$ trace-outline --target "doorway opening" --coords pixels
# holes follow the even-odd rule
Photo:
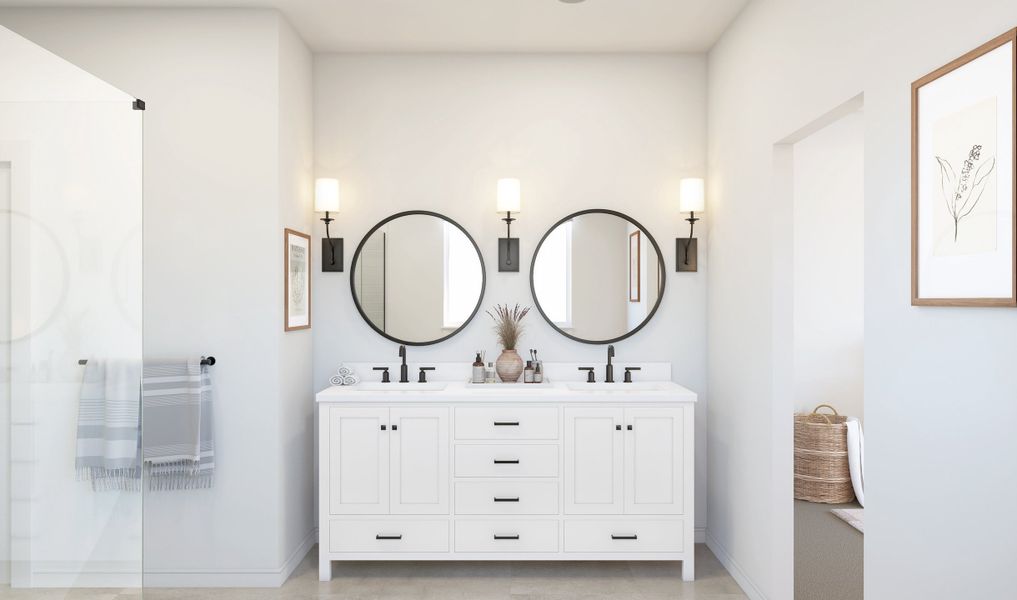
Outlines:
[[[776,298],[775,341],[783,352],[774,371],[782,417],[790,420],[790,413],[809,414],[822,404],[821,413],[836,414],[855,422],[849,442],[846,422],[835,430],[844,453],[820,457],[837,466],[833,471],[824,467],[828,479],[839,481],[839,494],[804,493],[802,475],[815,476],[802,465],[815,456],[801,451],[807,445],[789,435],[782,447],[796,478],[793,506],[794,584],[796,600],[860,600],[863,596],[863,565],[864,493],[861,480],[861,429],[864,419],[864,125],[863,98],[858,96],[802,128],[776,146],[778,181],[786,198],[791,198],[783,214],[786,230],[776,229],[775,275]],[[851,444],[853,449],[854,478],[845,453]],[[815,417],[813,422],[825,424],[828,417]],[[835,425],[844,420],[831,417]]]

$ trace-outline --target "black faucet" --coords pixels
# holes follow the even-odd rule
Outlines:
[[[402,360],[402,363],[400,367],[400,383],[409,383],[408,374],[408,369],[406,361],[406,347],[403,345],[399,345],[399,356]]]
[[[614,383],[613,372],[614,374],[614,368],[612,362],[612,360],[615,355],[615,349],[613,345],[608,345],[608,356],[606,368],[605,381],[607,383]]]

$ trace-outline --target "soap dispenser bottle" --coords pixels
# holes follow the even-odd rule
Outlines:
[[[485,378],[484,383],[497,383],[493,362],[488,362],[485,374]]]
[[[485,370],[483,361],[479,350],[476,354],[476,359],[472,366],[472,377],[471,382],[474,384],[483,384],[485,381]]]

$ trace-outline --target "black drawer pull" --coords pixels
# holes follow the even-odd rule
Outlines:
[[[402,540],[402,535],[400,534],[390,535],[376,534],[376,540]]]
[[[493,500],[495,502],[519,502],[521,498],[517,497],[494,497]]]
[[[519,540],[520,536],[518,534],[510,535],[500,535],[496,534],[493,536],[495,540]]]
[[[627,535],[618,535],[612,534],[611,537],[612,540],[637,540],[637,534]]]
[[[494,464],[518,464],[520,463],[519,459],[494,459]]]
[[[496,426],[519,426],[520,423],[517,421],[494,421],[493,425]]]

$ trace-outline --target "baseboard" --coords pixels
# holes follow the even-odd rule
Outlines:
[[[213,588],[226,587],[249,588],[279,588],[285,582],[316,543],[317,528],[307,534],[278,569],[259,569],[224,571],[220,570],[199,570],[181,571],[169,569],[146,569],[144,580],[144,588],[187,588],[204,587]]]
[[[694,531],[694,543],[699,544],[706,543],[706,527],[696,527]]]
[[[12,589],[79,588],[120,588],[131,589],[140,588],[142,582],[140,561],[34,561],[23,566],[13,566],[12,570],[25,574],[31,579]]]
[[[724,548],[709,531],[705,532],[706,543],[708,547],[732,576],[746,594],[752,600],[768,600],[766,596]]]

